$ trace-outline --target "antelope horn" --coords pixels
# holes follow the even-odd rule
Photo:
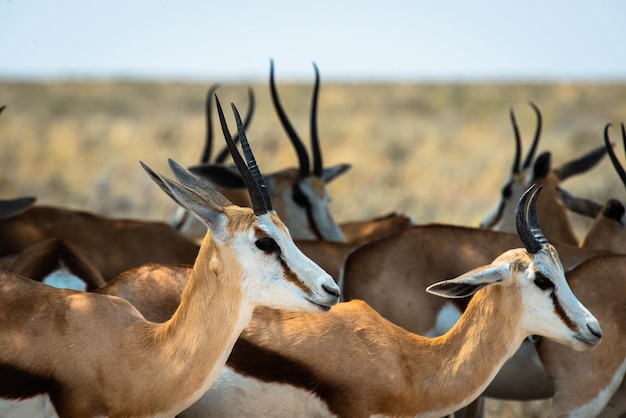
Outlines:
[[[513,175],[514,174],[518,174],[520,171],[521,146],[521,140],[519,130],[516,121],[513,109],[511,107],[509,111],[512,126],[514,133],[515,140],[516,146],[516,150],[511,171]]]
[[[311,108],[311,125],[310,129],[311,139],[311,149],[313,161],[313,175],[321,178],[323,173],[323,165],[319,140],[317,118],[317,107],[318,103],[320,79],[319,72],[317,65],[313,63],[315,74],[315,82],[313,92]]]
[[[534,183],[522,196],[517,206],[515,216],[517,233],[528,252],[535,255],[542,247],[548,243],[539,226],[537,219],[536,203],[542,186],[537,187]]]
[[[624,185],[626,186],[626,172],[620,163],[614,151],[611,143],[609,137],[609,128],[613,125],[610,123],[608,123],[605,128],[604,135],[604,140],[606,149],[613,165]],[[626,131],[623,123],[621,125],[623,141],[626,150]]]
[[[211,158],[212,148],[213,131],[212,116],[212,98],[216,90],[221,86],[216,83],[211,86],[208,91],[205,102],[206,131],[205,141],[205,145],[203,151],[201,155],[200,163],[209,163]]]
[[[522,166],[522,170],[528,168],[531,164],[534,158],[538,144],[542,129],[542,118],[541,113],[537,106],[533,102],[529,101],[529,105],[532,107],[536,114],[537,118],[537,125],[532,145]]]
[[[234,104],[230,103],[234,113],[238,130],[240,140],[244,154],[246,158],[248,168],[251,173],[253,178],[260,189],[263,200],[264,206],[267,211],[272,210],[272,206],[269,191],[264,178],[259,169],[251,149],[245,133],[245,128],[238,111]]]
[[[212,151],[213,132],[212,113],[212,98],[217,90],[221,85],[217,83],[211,86],[208,90],[205,103],[206,123],[206,129],[205,146],[200,159],[200,164],[210,163]],[[247,130],[253,114],[255,104],[253,91],[249,86],[248,91],[250,106],[245,121],[244,126]],[[218,154],[214,162],[218,164],[222,164],[230,153],[228,146],[225,146]],[[233,138],[236,144],[239,139],[239,135],[237,133]]]
[[[242,176],[242,178],[248,189],[254,213],[258,216],[266,213],[272,209],[267,207],[260,184],[256,180],[254,176],[239,152],[234,141],[231,136],[226,123],[223,111],[218,98],[216,94],[215,98],[220,121],[225,139],[234,161]],[[242,126],[239,132],[244,152],[247,147],[251,155],[251,153]],[[239,116],[233,104],[236,118]],[[238,128],[239,128],[239,119]]]
[[[246,115],[243,125],[243,129],[248,129],[250,122],[251,122],[255,107],[255,98],[253,90],[251,87],[248,87],[249,109]],[[215,160],[215,163],[223,164],[230,152],[227,146],[219,152]],[[241,134],[237,133],[233,138],[234,142],[237,143]]]
[[[287,117],[285,112],[280,102],[275,84],[274,75],[274,64],[272,59],[270,62],[270,90],[274,106],[278,115],[282,125],[289,137],[297,153],[299,161],[299,170],[301,178],[310,177],[309,157],[302,141],[301,141]]]

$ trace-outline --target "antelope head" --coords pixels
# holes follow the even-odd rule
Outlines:
[[[485,286],[498,285],[519,289],[521,307],[515,308],[522,312],[521,326],[527,335],[534,334],[545,336],[580,351],[593,348],[600,342],[602,332],[598,321],[574,295],[565,278],[564,271],[556,250],[546,239],[538,225],[536,204],[541,188],[533,185],[522,196],[516,209],[515,218],[516,230],[525,248],[509,250],[497,258],[489,265],[475,269],[455,279],[449,280],[431,285],[427,290],[431,293],[447,297],[462,297],[471,295]]]
[[[299,164],[298,169],[285,170],[268,179],[268,186],[273,193],[282,196],[279,208],[277,203],[277,211],[290,229],[295,237],[302,239],[319,239],[335,241],[345,241],[345,237],[331,215],[329,209],[329,195],[325,185],[345,172],[350,168],[350,164],[341,164],[331,167],[324,168],[322,158],[319,140],[317,122],[317,109],[320,80],[318,68],[314,63],[315,81],[312,99],[310,127],[312,162],[312,169],[306,148],[290,122],[283,108],[277,93],[274,76],[274,64],[271,60],[270,73],[270,90],[273,102],[279,118],[297,153]]]
[[[179,165],[170,160],[170,166],[180,184],[172,181],[146,168],[152,177],[170,197],[197,217],[209,228],[203,247],[208,239],[216,242],[222,257],[235,257],[242,266],[243,272],[262,278],[262,281],[243,278],[244,293],[252,297],[254,305],[277,306],[281,309],[315,312],[326,311],[339,301],[340,291],[332,278],[298,249],[292,239],[287,228],[281,221],[273,208],[266,184],[257,165],[247,140],[242,122],[237,109],[233,107],[245,160],[239,153],[228,129],[221,106],[216,95],[216,101],[222,129],[232,156],[250,195],[251,208],[233,205],[226,197]],[[278,277],[284,278],[290,285],[278,284]]]
[[[584,172],[595,166],[607,152],[604,147],[597,148],[582,156],[559,167],[552,168],[551,152],[543,152],[535,160],[535,156],[542,129],[542,119],[540,111],[534,103],[529,102],[537,117],[537,125],[532,146],[521,164],[521,154],[522,150],[520,134],[513,110],[510,110],[510,117],[514,133],[516,148],[511,171],[502,188],[499,202],[490,210],[480,223],[481,228],[513,232],[515,231],[515,204],[531,184],[543,185],[545,191],[538,204],[538,209],[544,224],[544,232],[553,240],[570,244],[577,245],[578,241],[573,231],[564,204],[568,209],[594,218],[594,212],[584,213],[582,209],[584,206],[579,199],[570,195],[559,187],[560,183],[570,177]]]

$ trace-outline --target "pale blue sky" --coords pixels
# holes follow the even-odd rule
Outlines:
[[[489,80],[626,81],[626,58],[624,24],[626,17],[626,1],[613,0],[469,1],[434,0],[430,1],[343,1],[317,0],[310,2],[274,0],[245,1],[77,0],[0,0],[0,78],[22,78],[125,77],[159,79],[243,81],[267,80],[270,57],[274,59],[281,80],[312,80],[312,60],[318,64],[324,81],[368,81],[431,80],[440,81]]]

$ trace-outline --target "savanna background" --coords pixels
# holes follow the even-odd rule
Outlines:
[[[368,84],[323,82],[319,105],[319,130],[325,166],[348,161],[353,169],[330,184],[333,215],[338,222],[368,218],[394,211],[410,214],[418,223],[438,222],[476,226],[499,197],[500,188],[511,167],[514,151],[514,139],[508,109],[514,109],[526,153],[534,135],[536,120],[528,101],[534,102],[543,113],[543,131],[538,153],[551,150],[553,165],[559,165],[602,145],[605,125],[612,122],[611,138],[623,162],[624,151],[619,124],[626,119],[626,83],[544,83],[530,84],[502,83],[396,83]],[[0,116],[0,136],[4,144],[0,160],[0,199],[26,195],[36,196],[39,203],[82,209],[108,216],[168,221],[176,205],[149,179],[138,163],[139,159],[161,172],[168,174],[167,158],[172,158],[184,165],[197,164],[205,142],[205,95],[211,83],[178,83],[95,81],[31,82],[0,81],[0,105],[8,106]],[[223,104],[235,103],[242,114],[248,109],[247,87],[254,88],[257,108],[247,134],[262,172],[267,173],[297,164],[296,155],[280,125],[272,105],[267,83],[223,84],[218,93]],[[567,180],[563,185],[571,193],[603,203],[609,198],[624,199],[626,191],[607,157],[588,173]],[[299,134],[308,145],[311,84],[277,82],[282,102]],[[547,401],[525,403],[488,401],[487,417],[545,417]],[[580,239],[591,221],[576,215],[571,215]],[[218,127],[215,132],[214,153],[225,143]],[[229,106],[224,106],[232,131],[236,128]]]

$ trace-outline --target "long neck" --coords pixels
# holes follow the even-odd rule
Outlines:
[[[505,361],[511,357],[519,347],[525,336],[520,330],[516,321],[519,317],[516,312],[511,312],[511,306],[520,306],[520,300],[510,300],[500,286],[489,286],[474,296],[464,314],[454,327],[446,335],[430,340],[416,336],[418,347],[410,343],[405,346],[407,359],[414,359],[410,367],[415,376],[425,376],[413,382],[414,406],[423,413],[444,416],[457,410],[479,396],[493,379]],[[418,354],[425,352],[433,355],[425,357]],[[427,410],[423,409],[428,404]]]
[[[149,402],[168,402],[163,407],[186,405],[190,404],[202,395],[210,386],[225,363],[240,333],[248,324],[252,316],[253,307],[243,299],[241,290],[243,270],[230,248],[217,246],[212,240],[209,232],[203,243],[188,283],[182,295],[179,307],[168,322],[148,329],[145,336],[145,344],[153,348],[150,368],[160,368],[158,375],[165,376],[157,385],[153,380],[146,382],[152,387],[144,393],[153,393]]]

